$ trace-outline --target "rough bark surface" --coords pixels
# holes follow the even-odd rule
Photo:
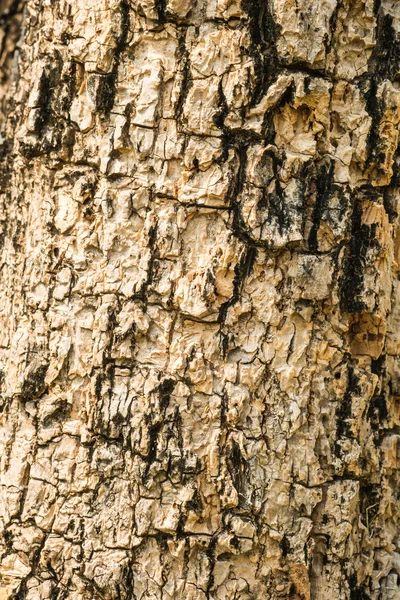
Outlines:
[[[393,0],[0,0],[1,236],[0,326],[1,407],[0,454],[0,600],[380,600],[399,599],[400,550],[398,469],[400,422],[400,257],[398,147],[400,112],[400,4]]]

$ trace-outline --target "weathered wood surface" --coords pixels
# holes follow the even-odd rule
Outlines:
[[[2,390],[0,444],[0,600],[34,600],[400,600],[399,493],[398,483],[400,370],[399,232],[400,4],[393,0],[1,0],[1,201],[0,360]]]

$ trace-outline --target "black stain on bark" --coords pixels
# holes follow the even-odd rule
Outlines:
[[[252,42],[250,52],[255,64],[256,83],[252,94],[251,105],[255,105],[263,98],[277,71],[277,61],[276,40],[279,32],[279,28],[272,15],[270,3],[262,0],[242,0],[242,9],[248,14],[249,22],[249,30]]]
[[[369,70],[382,80],[387,79],[393,81],[397,81],[400,77],[400,37],[393,26],[393,19],[392,15],[385,13],[381,6],[377,12],[376,44],[372,53],[369,63]]]
[[[351,425],[350,421],[352,414],[352,399],[354,395],[360,395],[359,378],[355,373],[353,366],[348,366],[348,381],[346,390],[343,399],[338,406],[336,410],[336,422],[337,422],[335,450],[336,455],[340,456],[341,452],[341,448],[339,441],[344,438],[352,438]]]
[[[357,586],[357,577],[354,573],[348,578],[348,582],[350,593],[350,600],[371,600],[369,595],[366,594],[363,590],[363,589]]]
[[[356,200],[354,204],[352,219],[351,237],[349,243],[348,251],[343,263],[343,273],[340,283],[340,303],[341,309],[345,312],[353,314],[362,312],[365,307],[365,303],[362,299],[363,287],[363,275],[365,266],[367,262],[367,254],[369,249],[377,245],[376,236],[376,224],[368,225],[362,223],[362,201]]]
[[[227,458],[227,466],[232,478],[233,484],[238,494],[239,506],[243,506],[246,502],[246,491],[248,483],[248,466],[247,462],[242,455],[239,445],[235,440],[233,440]]]
[[[160,411],[164,413],[168,406],[170,401],[170,397],[174,389],[176,383],[173,379],[167,378],[158,386],[159,401],[160,405]]]
[[[21,400],[26,401],[36,399],[42,395],[46,391],[45,377],[48,369],[48,365],[44,364],[33,370],[27,374],[23,382],[21,389]]]
[[[308,240],[309,250],[313,252],[318,252],[318,232],[322,219],[324,211],[328,208],[329,200],[335,187],[333,182],[334,174],[334,164],[332,160],[329,165],[323,164],[317,174],[316,183],[316,200],[312,216],[312,225]]]

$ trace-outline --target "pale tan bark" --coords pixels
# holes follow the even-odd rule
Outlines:
[[[197,0],[1,0],[1,209],[0,360],[2,392],[0,475],[0,599],[37,600],[173,600],[399,600],[400,562],[398,463],[400,375],[399,226],[398,134],[400,117],[400,5],[394,0]]]

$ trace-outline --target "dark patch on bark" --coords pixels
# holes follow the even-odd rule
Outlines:
[[[228,309],[240,300],[242,287],[245,279],[251,272],[257,256],[257,249],[253,246],[248,246],[244,252],[243,252],[239,261],[235,266],[234,271],[233,292],[231,298],[220,307],[219,312],[218,319],[220,323],[224,323]]]
[[[160,407],[160,412],[165,412],[169,404],[171,393],[173,392],[176,382],[172,379],[167,378],[158,386],[158,390]]]
[[[277,71],[277,61],[276,40],[279,33],[279,28],[272,15],[270,3],[262,0],[242,0],[242,8],[248,14],[249,20],[249,30],[252,42],[250,49],[250,53],[254,61],[255,65],[256,83],[252,95],[250,106],[256,105],[262,98],[265,94]]]
[[[121,32],[116,45],[112,70],[110,73],[100,76],[97,89],[96,98],[96,109],[106,117],[109,117],[115,101],[116,90],[116,86],[121,55],[126,45],[128,36],[130,23],[129,6],[126,0],[121,0],[119,7],[121,18]]]
[[[360,501],[360,515],[362,521],[366,527],[370,527],[372,521],[377,515],[379,511],[379,505],[382,493],[381,486],[377,484],[372,484],[366,481],[361,483],[359,495]]]
[[[391,193],[391,189],[398,187],[400,187],[400,183],[398,169],[398,164],[394,163],[394,173],[391,179],[391,186],[382,189],[383,195],[383,204],[388,217],[391,224],[395,223],[399,215],[398,212],[398,208],[396,194]]]
[[[330,51],[334,40],[336,30],[338,13],[341,5],[339,1],[335,7],[330,18],[329,23],[329,28],[330,35],[326,33],[324,41],[327,56]]]
[[[336,410],[336,422],[337,422],[335,450],[336,455],[340,457],[341,451],[341,447],[338,440],[348,437],[353,437],[351,431],[351,426],[349,421],[352,413],[352,399],[354,395],[358,395],[360,393],[359,380],[358,376],[356,375],[352,366],[348,366],[348,381],[346,390],[343,399],[338,406]]]
[[[155,0],[155,7],[157,14],[158,18],[158,22],[160,25],[164,25],[167,19],[166,12],[166,4],[167,4],[166,0]]]
[[[353,314],[361,312],[365,308],[365,304],[362,299],[363,287],[363,273],[366,262],[368,250],[377,245],[376,236],[376,224],[368,225],[362,223],[362,202],[356,199],[353,210],[351,236],[347,255],[344,260],[343,269],[343,274],[340,281],[340,308],[345,312]]]
[[[28,373],[24,380],[21,388],[21,392],[20,396],[22,401],[27,401],[35,399],[41,396],[46,390],[45,377],[49,366],[45,364],[40,366],[36,369]]]
[[[367,417],[371,424],[371,427],[376,431],[382,428],[389,414],[388,405],[388,393],[387,386],[383,383],[386,376],[386,355],[382,354],[377,360],[372,360],[371,367],[371,372],[379,376],[380,381],[377,386],[368,408]]]
[[[377,430],[384,421],[385,421],[388,416],[388,411],[386,394],[383,390],[381,393],[375,394],[371,400],[368,411],[368,418]]]
[[[28,592],[27,585],[27,581],[26,579],[21,582],[19,589],[15,595],[13,600],[26,600]]]
[[[22,22],[23,22],[22,15],[26,0],[15,0],[9,3],[9,6],[4,6],[4,0],[0,4],[0,28],[3,34],[0,44],[0,62],[1,66],[0,75],[0,83],[3,87],[5,85],[10,76],[12,62],[21,36]]]
[[[212,538],[209,543],[206,553],[209,560],[209,570],[210,568],[209,574],[206,591],[206,596],[208,600],[210,597],[210,592],[214,584],[214,575],[213,573],[215,565],[216,559],[216,548],[217,540],[216,538]]]
[[[143,283],[140,291],[138,295],[143,301],[146,305],[148,298],[148,290],[152,283],[156,280],[157,274],[157,254],[156,250],[157,230],[157,225],[152,225],[149,229],[147,234],[148,238],[148,246],[150,250],[150,256],[148,264],[146,280]]]
[[[285,559],[290,552],[291,552],[291,548],[289,540],[287,536],[285,535],[283,535],[282,539],[279,544],[281,549],[283,559],[284,557]]]
[[[248,467],[247,462],[242,455],[240,448],[237,442],[233,439],[227,458],[227,466],[232,478],[233,484],[238,494],[239,502],[239,507],[246,503],[246,495],[248,471]]]
[[[43,137],[44,133],[52,118],[51,103],[58,78],[59,72],[53,68],[45,68],[40,78],[38,94],[39,113],[36,119],[34,127],[34,132],[39,138]]]
[[[378,91],[378,79],[374,76],[362,86],[363,91],[366,103],[366,109],[371,119],[371,125],[367,140],[367,145],[368,157],[366,163],[367,166],[375,162],[379,168],[379,162],[383,162],[385,157],[385,150],[381,148],[381,138],[379,134],[379,130],[382,113],[382,107],[377,95]]]
[[[178,42],[178,46],[176,56],[177,60],[182,66],[182,71],[181,69],[182,77],[181,86],[178,98],[175,107],[175,117],[178,121],[182,116],[184,104],[186,100],[189,91],[192,85],[192,78],[190,66],[189,53],[185,43],[186,29],[185,33],[180,35]]]
[[[361,588],[357,586],[357,575],[353,574],[349,576],[348,581],[349,588],[350,592],[350,600],[371,600],[369,595],[366,594]]]
[[[148,431],[148,448],[149,448],[147,456],[143,457],[146,463],[146,464],[143,476],[143,481],[144,483],[147,479],[151,465],[156,460],[157,454],[158,437],[161,431],[162,427],[162,423],[154,423],[149,426]]]
[[[96,107],[99,113],[109,116],[114,104],[115,99],[116,87],[116,80],[117,74],[115,72],[108,74],[99,76],[99,79],[96,93],[96,97],[95,101]]]
[[[387,79],[394,81],[398,80],[400,76],[400,37],[396,32],[393,26],[393,17],[389,14],[385,14],[382,8],[379,8],[377,16],[376,43],[369,62],[369,70],[375,74],[380,80]]]
[[[309,234],[308,243],[310,251],[314,252],[318,252],[318,232],[323,216],[324,211],[326,211],[328,207],[330,197],[333,190],[338,188],[338,186],[334,186],[334,164],[331,160],[329,165],[326,164],[322,165],[317,175],[316,182],[316,199],[312,216],[312,227]]]
[[[213,121],[216,126],[220,129],[224,131],[225,127],[224,123],[225,119],[228,114],[229,110],[223,90],[222,79],[221,79],[218,86],[218,103],[219,109],[213,117]]]
[[[203,511],[203,505],[201,497],[197,489],[195,489],[194,493],[190,501],[186,503],[186,509],[194,512],[200,516]]]

